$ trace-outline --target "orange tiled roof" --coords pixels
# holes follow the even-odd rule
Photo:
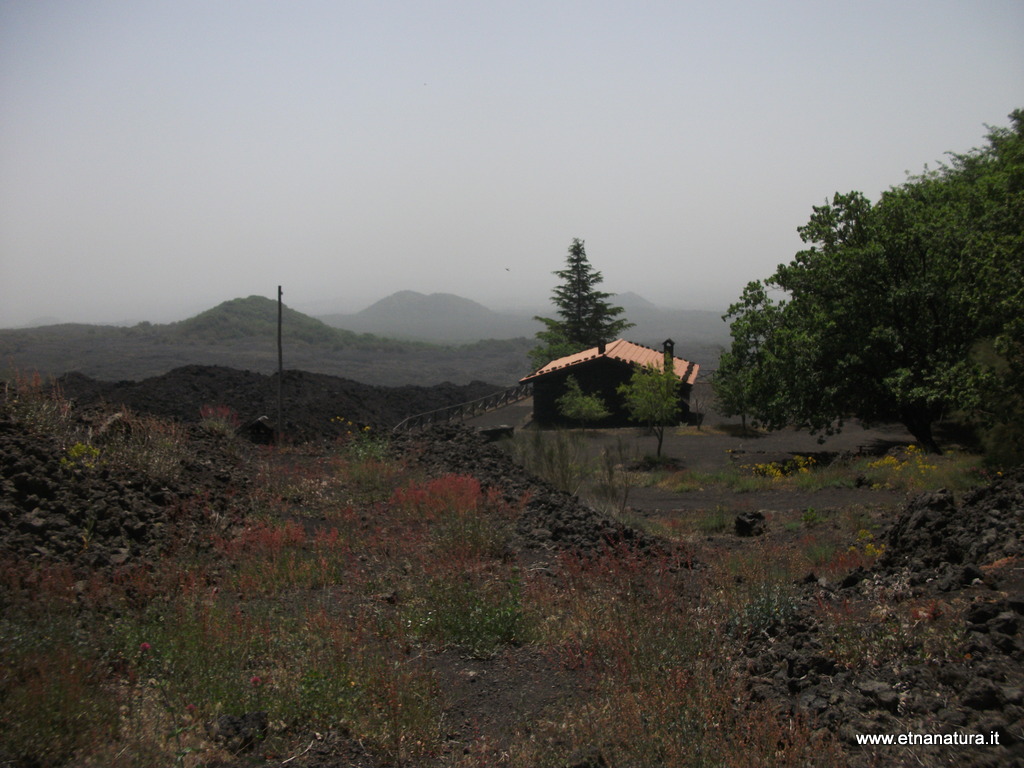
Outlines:
[[[664,363],[664,352],[621,339],[606,344],[605,352],[600,353],[598,346],[550,362],[530,375],[523,378],[519,382],[527,382],[557,370],[560,370],[602,357],[613,359],[641,366],[653,365],[661,368]],[[683,383],[694,384],[700,365],[673,356],[674,371]]]

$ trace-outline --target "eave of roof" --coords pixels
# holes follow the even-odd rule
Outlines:
[[[664,352],[621,339],[608,343],[603,353],[599,351],[599,347],[594,347],[550,362],[533,373],[521,379],[521,383],[535,380],[549,374],[603,357],[635,365],[644,366],[653,365],[660,368],[664,365]],[[684,384],[693,384],[699,371],[699,365],[673,356],[673,364],[674,372]]]

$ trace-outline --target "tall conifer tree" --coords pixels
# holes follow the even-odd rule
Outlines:
[[[554,272],[563,282],[553,290],[552,301],[557,309],[558,319],[534,317],[545,326],[535,337],[542,343],[531,351],[530,358],[536,369],[550,361],[615,339],[625,330],[635,325],[620,317],[624,309],[609,303],[612,294],[600,291],[596,288],[603,280],[602,274],[592,268],[585,251],[584,242],[576,237],[569,248],[565,269]]]

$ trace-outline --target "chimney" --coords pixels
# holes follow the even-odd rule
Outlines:
[[[671,339],[667,339],[663,342],[664,364],[664,371],[674,371],[674,341]]]
[[[606,342],[602,340],[599,342],[597,347],[598,355],[604,355],[606,351]]]

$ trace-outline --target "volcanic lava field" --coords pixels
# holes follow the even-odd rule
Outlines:
[[[639,429],[548,432],[517,423],[513,438],[491,442],[472,424],[446,424],[395,435],[390,428],[407,416],[491,394],[486,384],[386,388],[290,370],[285,377],[284,441],[264,445],[243,428],[277,407],[273,377],[218,367],[191,366],[138,382],[101,382],[81,376],[9,383],[0,410],[0,766],[620,766],[1003,766],[1024,764],[1024,475],[985,467],[969,447],[947,442],[943,456],[924,455],[899,427],[853,428],[821,445],[803,433],[746,434],[710,413],[703,426],[670,429],[662,461],[650,459],[654,441]],[[863,744],[867,737],[887,735],[911,743]]]

